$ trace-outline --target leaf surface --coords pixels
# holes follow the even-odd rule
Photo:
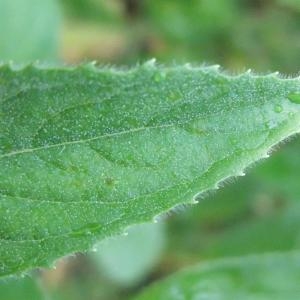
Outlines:
[[[17,273],[34,267],[50,265],[55,259],[67,254],[88,249],[97,241],[120,232],[130,225],[153,220],[158,215],[179,204],[195,203],[198,195],[215,188],[228,177],[242,175],[247,165],[267,156],[272,146],[300,130],[300,105],[294,99],[300,92],[300,79],[280,79],[277,75],[255,76],[248,73],[238,76],[229,76],[220,72],[216,67],[206,67],[194,68],[189,66],[159,67],[149,62],[130,70],[99,69],[91,65],[68,68],[45,68],[30,66],[20,69],[5,65],[0,68],[0,236],[0,272],[2,276]]]
[[[272,299],[276,300],[287,299],[295,300],[299,298],[300,289],[299,285],[300,275],[300,255],[298,251],[294,253],[276,254],[270,254],[219,260],[196,266],[177,273],[145,290],[141,295],[135,298],[141,300],[155,299],[172,300],[183,300],[181,299],[198,300],[202,299],[211,300],[215,299],[222,300],[238,299],[253,300],[259,300]]]

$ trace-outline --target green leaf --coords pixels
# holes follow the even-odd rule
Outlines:
[[[259,300],[272,299],[277,300],[287,299],[294,300],[299,299],[300,287],[299,288],[300,274],[300,255],[298,251],[294,253],[274,254],[261,255],[219,260],[198,265],[180,272],[154,285],[147,289],[136,299],[143,300],[151,299],[176,300],[187,299],[191,300],[202,299],[209,300],[216,299],[220,300],[243,299]]]
[[[108,24],[113,23],[118,23],[122,17],[123,7],[123,3],[119,2],[114,2],[103,0],[93,1],[95,0],[61,0],[62,6],[64,7],[66,15],[70,18],[78,21],[78,19],[82,21],[83,20],[90,22],[92,21],[96,21],[98,26],[102,23]]]
[[[268,156],[270,149],[277,143],[300,130],[300,105],[289,100],[289,95],[300,94],[300,79],[279,79],[276,74],[265,76],[254,76],[248,73],[238,76],[230,76],[220,73],[217,67],[193,68],[189,66],[171,67],[156,67],[152,61],[131,70],[97,69],[92,64],[75,68],[45,69],[31,66],[21,69],[4,65],[0,69],[0,191],[1,195],[0,220],[0,272],[2,276],[17,273],[38,266],[48,266],[55,259],[70,253],[89,249],[96,241],[120,232],[130,225],[150,221],[176,205],[192,203],[205,192],[219,187],[219,183],[232,176],[243,175],[245,167],[257,160]]]
[[[289,8],[293,9],[297,12],[299,12],[300,10],[300,4],[298,0],[277,0],[278,4],[280,4],[285,7],[285,6]]]
[[[260,166],[256,169],[254,174],[259,182],[264,182],[266,190],[271,191],[275,193],[281,197],[295,201],[299,202],[300,198],[299,180],[300,158],[299,154],[300,146],[300,139],[295,139],[297,140],[293,141],[283,149],[274,155],[272,160],[269,160],[264,164]]]
[[[161,222],[156,224],[148,223],[136,225],[128,229],[128,234],[124,236],[112,237],[102,241],[93,249],[97,251],[92,256],[93,259],[107,277],[122,286],[132,286],[142,281],[158,262],[164,249],[165,239],[164,223]]]
[[[60,11],[56,0],[12,0],[0,0],[0,62],[12,60],[22,63],[38,59],[50,61],[57,61],[59,36],[60,18]]]
[[[194,207],[170,220],[168,254],[175,261],[183,261],[182,257],[191,262],[196,262],[200,259],[215,258],[230,256],[239,256],[277,251],[287,251],[300,249],[300,208],[299,203],[289,200],[274,192],[270,186],[266,186],[263,176],[256,178],[259,168],[272,163],[276,166],[276,159],[288,149],[292,150],[291,143],[259,167],[253,172],[233,185],[227,186],[217,193],[213,193],[212,197],[204,198],[198,207]],[[290,180],[298,182],[298,187],[297,191],[299,196],[299,176],[295,169],[294,173],[289,174]],[[282,176],[283,185],[288,181],[283,171]],[[278,179],[277,186],[281,187]],[[274,169],[274,178],[276,174]]]
[[[203,256],[216,257],[247,255],[253,253],[260,253],[274,251],[286,251],[300,249],[299,237],[300,235],[300,209],[299,205],[294,205],[282,212],[271,216],[256,220],[252,220],[243,223],[239,223],[238,226],[229,229],[212,242],[204,251]]]
[[[0,291],[1,299],[10,300],[28,299],[33,300],[41,300],[45,299],[44,294],[43,296],[42,290],[34,279],[30,277],[22,277],[22,278],[15,279],[17,278],[12,278],[0,281]]]

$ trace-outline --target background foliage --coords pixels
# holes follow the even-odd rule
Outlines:
[[[159,62],[174,62],[217,63],[234,73],[250,68],[260,72],[279,71],[293,76],[299,71],[300,53],[300,6],[298,0],[155,0],[68,0],[18,1],[0,0],[0,60],[7,61],[11,59],[23,62],[39,59],[50,62],[57,61],[72,63],[88,60],[97,60],[101,64],[118,64],[128,65],[154,57],[158,58]],[[54,299],[128,299],[137,294],[144,286],[181,268],[199,262],[221,257],[300,249],[299,175],[300,163],[300,141],[295,139],[274,154],[269,160],[258,165],[247,176],[204,198],[199,205],[174,211],[164,218],[164,226],[133,229],[135,237],[129,241],[123,238],[113,242],[105,241],[109,246],[96,246],[101,250],[91,254],[78,254],[58,263],[56,270],[37,270],[23,282],[9,281],[0,283],[0,296],[8,299],[36,299],[36,297]],[[124,253],[124,248],[136,243],[144,244],[151,235],[159,242],[152,243],[146,251]],[[116,260],[112,256],[110,265],[108,255],[120,257],[124,263],[112,264]],[[135,262],[138,255],[140,261],[138,266],[128,267],[128,262]]]

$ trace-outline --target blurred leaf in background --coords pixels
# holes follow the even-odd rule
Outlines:
[[[164,249],[165,237],[164,223],[160,222],[161,223],[149,223],[133,226],[128,229],[128,235],[115,237],[102,241],[94,247],[95,252],[92,257],[106,275],[109,278],[122,286],[132,286],[144,280],[145,278],[154,268],[161,258],[162,253]]]
[[[117,0],[113,0],[109,1],[105,0],[61,0],[62,6],[64,8],[66,16],[71,19],[79,21],[85,21],[91,23],[91,22],[102,23],[106,24],[110,23],[114,24],[119,22],[122,17],[122,1]]]
[[[103,63],[120,62],[128,47],[128,31],[129,27],[124,16],[124,4],[122,0],[113,0],[109,1],[105,0],[61,0],[62,7],[65,15],[64,21],[62,45],[62,50],[61,54],[64,60],[71,63],[78,62],[85,60],[98,60]]]
[[[18,300],[22,299],[27,300],[40,300],[44,299],[43,293],[37,282],[33,279],[29,277],[25,277],[18,280],[14,279],[16,278],[12,278],[0,281],[0,299],[7,300]]]
[[[281,300],[285,299],[294,300],[299,299],[300,289],[299,285],[300,275],[300,254],[294,252],[283,254],[274,254],[254,256],[243,258],[226,259],[210,262],[192,267],[177,273],[145,290],[140,296],[134,299],[145,300],[180,300],[184,299],[195,300],[230,300],[234,299],[253,300],[264,300],[268,299]]]
[[[79,61],[83,58],[98,59],[103,62],[122,63],[134,63],[138,60],[142,60],[156,57],[162,62],[198,62],[218,63],[230,70],[239,71],[249,67],[261,72],[272,70],[290,73],[298,73],[298,67],[294,63],[300,59],[300,13],[298,0],[251,1],[227,0],[190,0],[186,1],[176,0],[115,0],[111,1],[103,0],[78,0],[74,1],[66,0],[61,0],[64,4],[68,25],[65,29],[64,50],[64,58],[68,61]],[[76,56],[73,52],[75,44],[77,49]],[[81,31],[76,30],[80,22]]]
[[[0,61],[5,62],[12,60],[19,63],[26,63],[38,60],[49,62],[57,61],[59,45],[61,16],[57,1],[55,0],[0,0]]]
[[[300,2],[297,0],[277,0],[277,3],[284,6],[284,7],[289,8],[296,11],[300,11]]]
[[[220,60],[224,60],[231,47],[231,35],[237,20],[239,11],[237,5],[234,5],[234,1],[230,0],[226,1],[220,0],[190,0],[186,1],[174,0],[162,0],[154,1],[146,0],[144,9],[145,19],[149,27],[160,41],[165,44],[165,48],[162,53],[164,58],[167,60],[176,58],[184,61],[189,60],[202,60],[205,56],[206,62],[214,62],[216,57]]]

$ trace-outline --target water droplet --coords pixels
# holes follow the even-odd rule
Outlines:
[[[165,73],[161,72],[160,73],[156,73],[154,76],[154,81],[158,83],[165,79],[166,75]]]
[[[300,104],[300,94],[296,93],[291,93],[286,97],[292,102],[298,104]]]
[[[281,113],[283,110],[282,106],[280,104],[276,104],[278,105],[275,105],[274,110],[276,113]]]
[[[172,92],[168,95],[168,99],[172,101],[176,101],[181,99],[181,94],[178,92]]]

